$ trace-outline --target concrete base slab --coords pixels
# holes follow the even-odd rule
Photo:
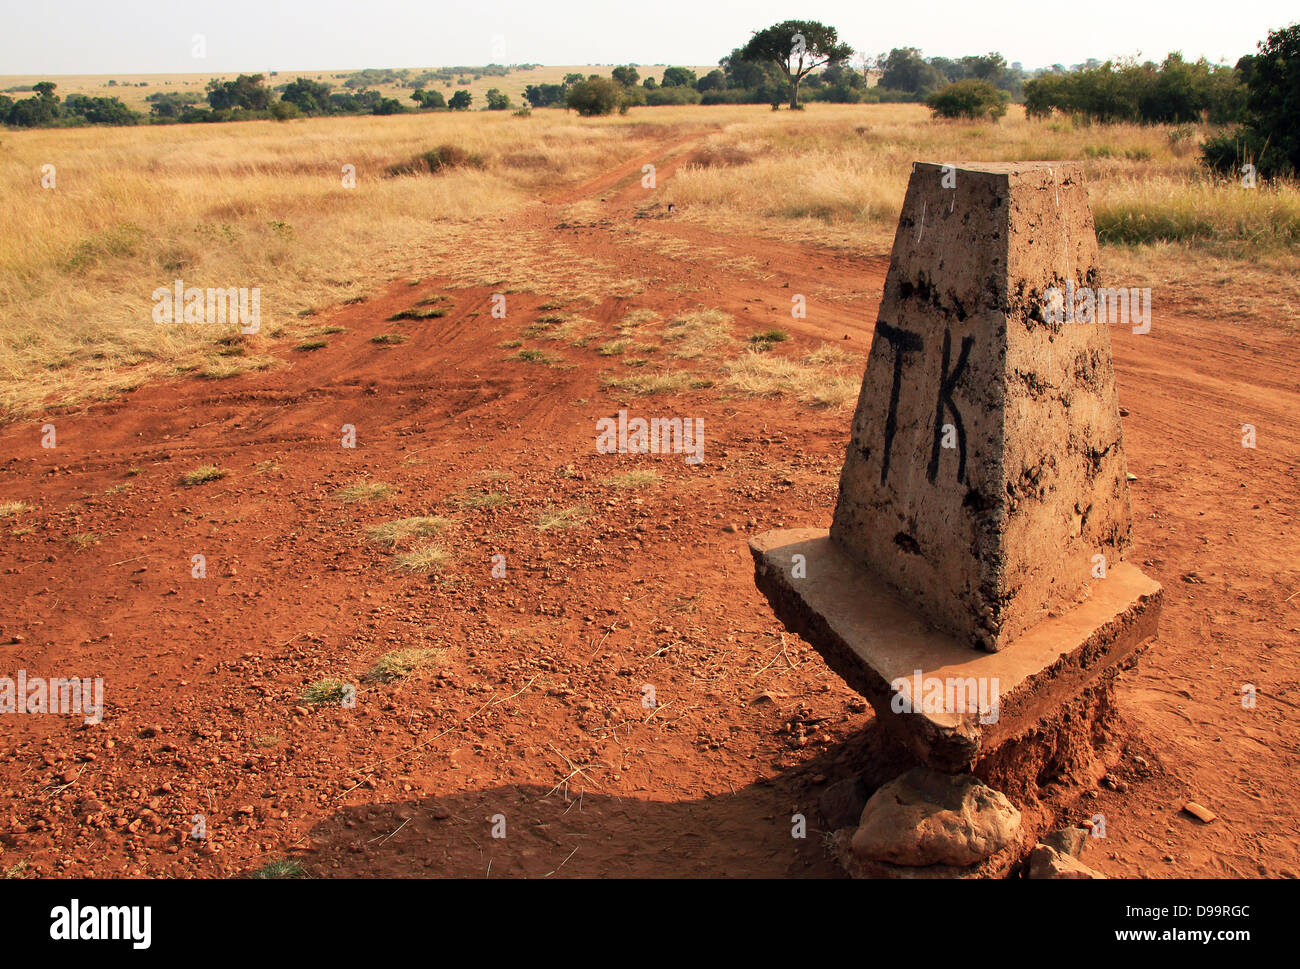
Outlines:
[[[809,642],[848,685],[863,695],[925,764],[946,772],[969,771],[1000,747],[1027,732],[1071,700],[1128,664],[1155,637],[1163,593],[1160,585],[1126,562],[1111,566],[1105,579],[1092,581],[1087,598],[1060,615],[1051,616],[1018,635],[1000,653],[982,653],[931,626],[887,584],[850,558],[822,529],[789,529],[766,532],[751,539],[756,583],[786,627]],[[936,683],[943,698],[966,695],[975,700],[977,683],[997,705],[980,711],[972,704],[932,703]]]

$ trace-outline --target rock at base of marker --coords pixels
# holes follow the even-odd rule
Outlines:
[[[947,775],[925,768],[914,768],[878,790],[865,805],[852,844],[852,852],[863,860],[915,867],[938,865],[961,867],[976,864],[1016,842],[1021,832],[1021,814],[1003,794],[983,784],[974,775]]]
[[[1089,829],[1081,827],[1068,827],[1057,830],[1042,838],[1041,843],[1058,852],[1076,858],[1081,858],[1089,837]]]
[[[1107,879],[1105,875],[1089,867],[1076,858],[1040,842],[1035,847],[1030,856],[1028,874],[1029,879],[1082,879],[1086,880]]]

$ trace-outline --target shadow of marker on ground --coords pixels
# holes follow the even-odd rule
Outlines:
[[[312,877],[381,877],[528,878],[551,877],[662,878],[681,877],[846,877],[824,844],[828,831],[817,804],[821,791],[839,779],[864,775],[869,791],[908,767],[872,727],[842,744],[831,746],[804,763],[732,792],[683,801],[652,800],[644,793],[617,796],[570,778],[568,790],[533,784],[507,785],[477,791],[342,808],[311,829],[307,840],[291,853]],[[806,817],[806,837],[794,838],[792,817],[797,811]],[[504,816],[504,837],[493,838],[494,822],[496,816]]]

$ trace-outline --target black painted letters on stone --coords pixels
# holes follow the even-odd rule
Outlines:
[[[973,336],[963,337],[960,352],[955,365],[950,370],[951,352],[951,331],[945,330],[942,358],[942,366],[935,412],[934,437],[931,456],[927,471],[927,479],[933,484],[937,479],[945,410],[950,413],[957,433],[959,451],[957,481],[964,483],[966,456],[966,436],[963,419],[951,395],[967,366],[969,353],[975,341]],[[884,484],[887,479],[890,467],[892,443],[897,429],[897,407],[900,396],[905,355],[910,352],[921,352],[925,344],[919,334],[878,321],[875,333],[890,343],[893,350],[893,376],[885,425],[880,482]]]
[[[882,457],[881,484],[885,483],[889,471],[892,443],[897,429],[897,406],[901,389],[901,384],[904,356],[907,352],[922,351],[924,344],[920,335],[911,331],[893,327],[882,321],[877,321],[876,332],[890,342],[894,350],[893,373],[888,411],[885,426],[884,448]]]

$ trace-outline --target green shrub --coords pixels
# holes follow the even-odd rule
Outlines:
[[[985,119],[996,121],[1006,113],[1009,95],[985,80],[972,80],[955,81],[929,96],[926,103],[935,117],[971,119],[972,120]]]
[[[625,113],[628,106],[624,87],[610,78],[595,77],[575,83],[568,91],[566,99],[567,106],[583,116],[607,115],[616,112]]]
[[[1202,149],[1202,163],[1221,174],[1236,177],[1244,164],[1251,164],[1259,178],[1290,177],[1300,172],[1300,85],[1300,23],[1269,33],[1267,39],[1259,44],[1260,54],[1240,59],[1237,71],[1245,74],[1247,91],[1243,125],[1234,132],[1208,140]]]

